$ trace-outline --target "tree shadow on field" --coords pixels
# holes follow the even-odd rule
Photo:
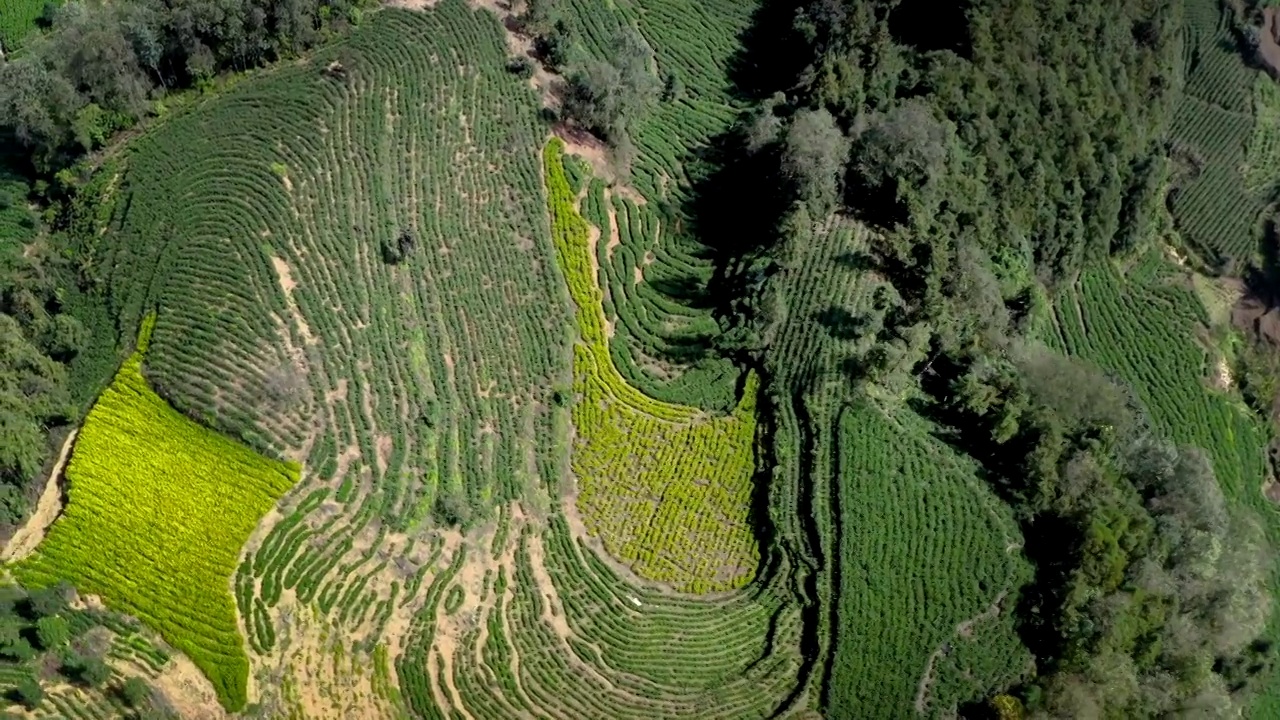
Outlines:
[[[646,278],[645,282],[651,287],[663,295],[687,307],[695,309],[713,309],[715,305],[714,299],[708,294],[706,279],[690,274],[686,274],[675,277]]]
[[[826,309],[816,312],[814,318],[835,340],[856,340],[860,338],[868,325],[868,320],[864,317],[855,315],[844,308],[834,304]]]
[[[728,76],[735,93],[743,100],[756,101],[763,100],[778,91],[786,91],[794,88],[812,53],[798,34],[792,30],[797,13],[807,3],[800,0],[763,0],[757,9],[750,24],[739,37],[739,51],[730,60]]]
[[[791,193],[779,176],[780,158],[776,142],[750,151],[745,130],[751,107],[776,93],[794,88],[810,54],[792,28],[801,0],[762,0],[739,38],[739,49],[730,60],[728,75],[735,104],[743,111],[737,122],[682,160],[691,187],[674,214],[684,222],[679,231],[690,234],[706,247],[715,272],[705,283],[695,278],[678,278],[656,288],[686,302],[697,298],[725,328],[750,330],[754,309],[761,301],[761,287],[772,267],[764,253],[777,242],[780,221],[790,205]],[[761,591],[782,573],[795,594],[803,617],[800,645],[803,658],[794,691],[776,704],[778,715],[787,714],[816,681],[824,684],[822,657],[825,604],[819,600],[818,571],[826,559],[812,555],[823,546],[813,510],[815,503],[804,487],[796,500],[798,535],[779,533],[773,522],[771,493],[774,401],[793,402],[786,390],[777,398],[763,391],[758,398],[759,432],[756,471],[752,487],[752,526],[762,554],[754,588]],[[750,340],[740,346],[732,343],[708,351],[755,369],[767,386],[770,378]],[[800,458],[813,447],[801,447]],[[846,319],[831,317],[835,326]],[[739,379],[739,397],[746,377]]]

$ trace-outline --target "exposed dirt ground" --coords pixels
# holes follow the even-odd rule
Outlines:
[[[228,717],[219,703],[215,692],[210,682],[186,656],[175,653],[158,677],[153,682],[169,705],[185,720],[220,720]]]
[[[1280,76],[1280,23],[1277,23],[1277,16],[1280,12],[1280,7],[1265,7],[1264,14],[1264,24],[1259,36],[1258,57],[1273,75]]]
[[[302,337],[307,345],[314,345],[317,341],[305,319],[295,302],[292,295],[293,291],[297,286],[296,280],[293,278],[290,267],[284,259],[273,255],[270,260],[276,273],[282,290],[285,296],[286,303]]]
[[[30,555],[44,538],[49,528],[62,511],[62,484],[63,473],[77,434],[79,429],[72,431],[64,441],[55,464],[47,479],[35,511],[23,526],[19,528],[0,555],[0,560],[5,562],[22,559]]]

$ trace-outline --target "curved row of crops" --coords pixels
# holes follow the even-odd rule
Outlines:
[[[514,530],[502,562],[482,592],[487,596],[455,629],[454,651],[442,656],[433,623],[417,624],[398,666],[410,707],[421,718],[455,717],[461,709],[474,718],[492,719],[527,716],[554,718],[634,718],[675,717],[740,719],[770,717],[787,707],[801,660],[799,652],[800,614],[785,589],[768,587],[714,601],[681,598],[625,581],[572,535],[565,520],[557,514],[544,523],[526,524]],[[430,587],[426,607],[440,607],[463,559],[454,562]]]
[[[694,4],[652,0],[611,4],[575,0],[564,5],[588,53],[607,60],[620,30],[636,27],[654,51],[657,76],[670,92],[635,120],[632,133],[636,151],[628,182],[644,201],[604,196],[602,183],[589,188],[583,212],[601,232],[601,247],[613,249],[599,254],[606,294],[605,311],[612,324],[611,349],[620,373],[637,388],[656,399],[723,412],[732,408],[742,372],[712,349],[721,329],[712,315],[708,288],[714,270],[706,242],[714,239],[715,227],[700,228],[696,237],[685,207],[694,185],[704,179],[709,167],[699,156],[718,136],[728,132],[740,108],[730,92],[729,68],[756,3],[715,1]],[[617,213],[617,243],[611,241],[610,210]]]
[[[1264,478],[1264,431],[1250,414],[1226,396],[1209,388],[1205,380],[1209,373],[1207,352],[1194,339],[1194,331],[1208,321],[1204,308],[1192,291],[1169,281],[1177,270],[1153,252],[1143,263],[1149,267],[1139,276],[1123,277],[1110,267],[1098,267],[1082,274],[1075,289],[1064,293],[1055,306],[1057,336],[1049,341],[1068,354],[1084,358],[1117,375],[1134,388],[1157,431],[1179,445],[1204,448],[1213,460],[1216,475],[1229,498],[1262,503],[1256,487],[1247,487],[1246,478]]]
[[[1253,106],[1250,95],[1258,73],[1247,68],[1235,49],[1228,8],[1213,0],[1193,0],[1186,4],[1183,36],[1185,90],[1172,119],[1170,134],[1182,165],[1182,178],[1176,180],[1171,200],[1173,216],[1184,241],[1210,258],[1251,259],[1259,236],[1259,215],[1267,198],[1260,195],[1256,179],[1247,179],[1240,169],[1246,164],[1246,149],[1254,123]]]
[[[120,195],[109,229],[91,248],[104,272],[114,312],[125,325],[154,303],[161,306],[147,368],[158,389],[186,413],[266,450],[306,461],[307,477],[248,548],[234,580],[236,606],[258,668],[292,680],[258,685],[285,715],[300,702],[298,688],[312,676],[299,649],[319,627],[343,627],[344,650],[369,659],[396,620],[414,613],[442,555],[443,538],[428,525],[484,523],[498,504],[555,490],[561,476],[553,391],[569,382],[567,301],[559,283],[542,200],[538,150],[544,135],[532,90],[507,71],[504,33],[491,14],[448,0],[427,12],[380,11],[342,42],[238,84],[135,140],[120,166]]]
[[[16,574],[25,583],[39,585],[70,579],[81,591],[101,595],[111,607],[135,615],[157,629],[167,642],[187,654],[210,677],[223,705],[236,710],[245,704],[248,664],[229,586],[241,548],[260,519],[298,479],[298,465],[272,461],[181,416],[150,388],[141,371],[155,317],[146,317],[137,347],[87,416],[66,471],[68,503],[36,554],[16,567]]]
[[[1018,639],[1011,607],[1000,606],[1030,578],[1031,566],[1019,559],[1020,538],[1012,514],[950,448],[928,436],[928,428],[907,412],[902,419],[889,418],[867,401],[858,401],[839,412],[838,425],[839,581],[832,674],[826,706],[834,717],[906,717],[915,712],[940,711],[971,698],[988,696],[1018,680],[1032,660]],[[960,664],[948,664],[944,655],[969,651]]]
[[[589,531],[600,536],[609,552],[630,564],[640,575],[693,592],[730,589],[743,586],[752,576],[759,558],[750,518],[757,381],[749,377],[740,403],[728,417],[707,417],[694,408],[654,401],[627,384],[614,366],[601,307],[602,293],[593,278],[588,226],[575,209],[575,199],[562,165],[563,143],[554,139],[543,151],[553,238],[574,305],[581,342],[574,346],[574,391],[573,420],[578,436],[571,463],[578,485],[577,503]]]
[[[739,370],[726,359],[713,357],[711,346],[720,328],[707,311],[709,304],[703,296],[711,277],[711,268],[687,243],[663,240],[673,219],[663,217],[650,206],[608,192],[600,179],[592,179],[581,202],[583,216],[601,232],[595,250],[600,265],[599,284],[604,291],[603,309],[611,324],[610,350],[616,367],[629,383],[658,398],[720,411],[732,409]]]

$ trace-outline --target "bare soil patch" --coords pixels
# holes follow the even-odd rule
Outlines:
[[[6,562],[20,560],[30,555],[44,538],[49,528],[61,513],[63,505],[63,476],[66,463],[70,456],[79,429],[71,431],[64,441],[54,466],[47,479],[35,511],[9,541],[0,557],[0,561]]]
[[[412,10],[421,10],[432,7],[438,3],[438,0],[386,0],[385,5],[389,7],[394,7]]]
[[[195,665],[185,655],[175,654],[154,682],[166,702],[185,720],[220,720],[229,717],[218,702],[216,694],[211,684]]]
[[[1277,22],[1277,14],[1280,13],[1280,8],[1272,6],[1264,9],[1264,21],[1262,30],[1258,35],[1259,42],[1258,47],[1258,57],[1271,73],[1274,76],[1280,77],[1280,26]]]
[[[1273,479],[1269,479],[1266,483],[1264,483],[1261,489],[1263,496],[1272,503],[1280,504],[1280,484]]]
[[[285,260],[274,255],[270,258],[272,265],[278,277],[278,281],[285,296],[286,303],[302,337],[307,345],[312,345],[316,343],[316,339],[295,301],[292,294],[298,285],[291,272],[291,268]]]
[[[592,169],[593,174],[609,182],[613,181],[615,176],[610,162],[609,151],[604,142],[583,128],[564,122],[559,122],[553,128],[553,134],[564,142],[566,154],[574,154],[578,155],[588,162]]]
[[[1211,382],[1213,387],[1221,391],[1229,391],[1234,384],[1234,380],[1229,363],[1225,357],[1218,357],[1214,366]]]

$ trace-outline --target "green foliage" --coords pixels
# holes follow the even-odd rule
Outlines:
[[[475,630],[462,637],[469,650],[455,654],[453,676],[462,704],[477,717],[529,715],[611,717],[632,720],[662,716],[743,720],[775,716],[796,679],[798,617],[782,587],[755,595],[735,593],[713,598],[692,598],[626,581],[573,537],[563,517],[555,516],[535,532],[527,527],[518,541],[510,573],[505,567],[496,574],[492,604],[482,603],[476,622],[487,630],[483,643]],[[563,617],[574,629],[566,643],[559,640],[546,616]],[[456,708],[431,705],[413,704],[414,710],[424,717],[445,717]],[[425,666],[421,655],[406,653],[399,667],[401,678],[412,677],[406,669]],[[412,636],[411,648],[430,642],[430,632]],[[771,631],[776,642],[762,655],[762,638]],[[514,675],[512,659],[520,658],[519,676]],[[451,571],[444,571],[440,582],[449,583]],[[535,572],[550,581],[536,581]]]
[[[151,96],[186,87],[208,87],[215,73],[228,69],[240,70],[293,55],[318,43],[333,31],[360,23],[359,0],[276,2],[265,0],[235,0],[230,3],[199,2],[180,4],[151,0],[122,5],[92,2],[70,2],[43,19],[52,27],[35,42],[21,42],[45,8],[57,5],[27,0],[7,0],[0,7],[0,41],[7,52],[25,44],[24,51],[0,68],[0,128],[13,131],[38,169],[51,175],[71,165],[80,155],[102,144],[116,131],[131,126],[149,110],[164,111],[161,103],[151,104]]]
[[[1267,126],[1274,123],[1266,116],[1267,94],[1256,89],[1256,83],[1273,83],[1246,67],[1236,46],[1228,8],[1215,0],[1188,0],[1184,11],[1185,35],[1183,51],[1185,90],[1174,110],[1170,131],[1177,169],[1170,205],[1181,239],[1215,265],[1252,259],[1260,233],[1259,215],[1267,198],[1264,160]],[[1258,111],[1258,128],[1254,130],[1254,108]],[[1255,100],[1250,102],[1251,90],[1255,91]]]
[[[6,700],[29,706],[34,703],[71,717],[100,717],[115,716],[123,711],[115,697],[118,690],[107,682],[115,673],[106,660],[123,661],[121,673],[132,676],[138,672],[151,678],[160,672],[169,658],[154,646],[151,640],[141,635],[137,621],[109,611],[73,605],[68,599],[75,595],[71,586],[59,585],[33,590],[17,585],[0,586],[0,692]]]
[[[668,402],[693,405],[712,412],[731,412],[743,372],[723,355],[729,351],[714,310],[725,311],[735,292],[713,288],[715,270],[706,240],[733,232],[695,234],[688,212],[696,198],[690,189],[705,179],[713,167],[702,148],[714,147],[729,131],[741,106],[729,75],[757,3],[715,1],[694,4],[657,0],[609,5],[575,0],[561,4],[562,15],[575,29],[584,56],[609,64],[618,56],[615,39],[637,30],[653,53],[653,81],[675,78],[684,86],[681,99],[647,104],[630,120],[627,141],[614,155],[626,182],[648,202],[641,206],[618,207],[618,238],[623,245],[597,255],[608,278],[601,280],[606,315],[615,325],[610,348],[620,374],[647,395]],[[612,244],[606,214],[609,206],[618,206],[622,199],[616,191],[593,209],[584,202],[583,215],[601,230],[601,242]]]
[[[20,161],[11,148],[0,152],[0,525],[16,525],[26,515],[30,485],[42,479],[39,474],[49,455],[47,428],[64,424],[77,414],[68,390],[67,361],[73,359],[84,344],[84,327],[66,311],[64,300],[67,262],[51,251],[48,240],[40,237],[38,217],[28,206],[31,190],[29,179],[19,172]]]
[[[134,708],[141,708],[146,706],[150,702],[151,694],[151,690],[145,681],[137,677],[130,677],[121,685],[120,692],[122,698],[129,707]]]
[[[11,54],[27,43],[29,37],[35,33],[39,22],[43,19],[48,0],[4,0],[0,5],[0,48],[7,54]]]
[[[838,198],[839,185],[848,153],[848,143],[832,115],[825,109],[799,111],[790,123],[785,136],[781,171],[796,185],[798,199],[807,205],[811,213],[817,216],[826,216],[835,209]]]
[[[71,629],[66,619],[57,615],[42,617],[36,623],[36,633],[40,646],[44,650],[50,650],[58,648],[66,644],[71,636]]]
[[[236,627],[234,608],[227,589],[241,547],[265,511],[297,480],[298,467],[267,460],[181,416],[149,387],[141,371],[155,319],[147,316],[135,351],[88,415],[67,468],[69,502],[35,555],[17,567],[17,574],[30,584],[45,585],[60,579],[72,580],[85,591],[101,594],[108,603],[148,622],[176,647],[186,652],[213,682],[221,701],[232,709],[244,705],[248,665]],[[179,598],[166,589],[176,584],[190,591]],[[153,515],[158,503],[166,509],[162,518]]]
[[[21,680],[15,687],[13,691],[13,698],[28,710],[34,710],[40,706],[44,699],[44,691],[36,679],[28,677]]]
[[[601,293],[592,276],[587,222],[579,216],[562,164],[563,143],[554,139],[544,150],[549,209],[559,261],[575,306],[580,341],[574,348],[575,403],[572,414],[581,443],[573,455],[572,466],[579,484],[578,505],[590,533],[599,535],[610,552],[630,563],[639,574],[693,592],[741,587],[752,578],[759,556],[750,521],[757,379],[749,378],[739,404],[727,418],[703,418],[696,409],[652,400],[625,382],[612,363],[604,316],[600,309]]]
[[[840,586],[836,598],[836,638],[826,706],[834,717],[902,717],[917,713],[975,700],[1018,679],[1028,658],[1010,624],[997,621],[1016,604],[1018,588],[1030,577],[1029,566],[1019,556],[1020,534],[1011,514],[953,451],[927,435],[927,428],[916,418],[895,419],[863,400],[840,413],[838,489]],[[971,644],[977,653],[998,658],[990,675],[973,677],[969,695],[949,696],[930,687],[918,674],[929,672],[944,656]],[[977,657],[965,663],[972,671],[983,666]]]
[[[1147,160],[1156,151],[1176,87],[1177,18],[1170,4],[1152,0],[1136,3],[1113,0],[1081,7],[1066,0],[1039,1],[976,2],[970,10],[950,17],[968,30],[946,34],[955,47],[938,35],[915,33],[911,6],[871,2],[845,12],[826,12],[831,5],[815,1],[800,13],[800,40],[814,51],[811,70],[803,74],[807,105],[830,107],[843,122],[857,130],[858,123],[886,123],[887,130],[854,161],[871,151],[871,167],[860,167],[866,188],[847,199],[852,210],[887,228],[910,222],[904,242],[933,244],[932,260],[916,272],[943,271],[954,246],[981,246],[990,256],[1033,255],[1036,272],[1044,277],[1063,277],[1119,242],[1120,221],[1142,204],[1160,201],[1140,194]],[[1139,25],[1149,29],[1137,43],[1131,29]],[[955,140],[942,143],[950,134],[947,125],[953,123]],[[928,50],[955,50],[935,58]]]
[[[1084,273],[1077,288],[1063,294],[1055,305],[1055,344],[1073,356],[1084,358],[1117,375],[1133,387],[1157,431],[1179,446],[1204,448],[1211,456],[1214,471],[1230,499],[1250,502],[1258,498],[1256,479],[1264,477],[1263,453],[1265,433],[1261,425],[1240,406],[1207,386],[1208,355],[1193,339],[1194,329],[1205,320],[1203,308],[1190,290],[1160,280],[1174,270],[1154,252],[1147,257],[1153,278],[1127,280],[1105,265]]]
[[[449,590],[444,602],[444,610],[446,614],[454,614],[460,607],[465,599],[465,589],[460,585],[453,585]]]
[[[610,45],[608,59],[604,61],[591,58],[571,70],[563,103],[564,113],[614,146],[620,146],[626,141],[631,125],[657,97],[657,78],[652,74],[653,54],[643,37],[633,30],[620,30]]]

